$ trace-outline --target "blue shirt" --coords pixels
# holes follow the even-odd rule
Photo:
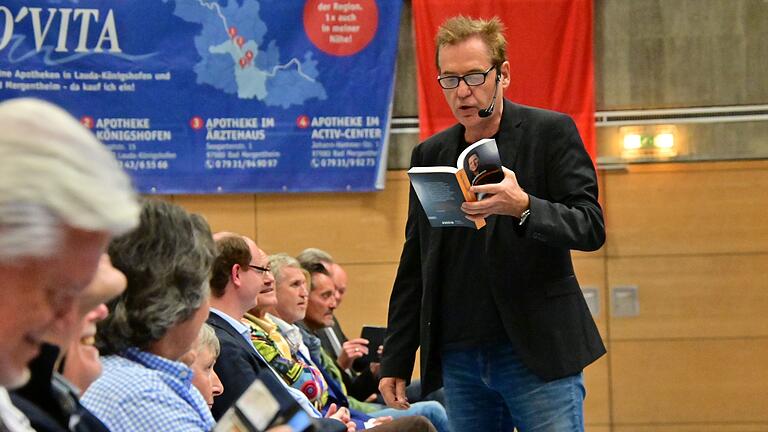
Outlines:
[[[87,390],[83,396],[81,403],[96,416],[113,432],[166,431],[210,431],[215,423],[208,406],[200,393],[191,383],[192,370],[182,363],[172,361],[134,348],[130,348],[120,354],[103,357],[103,374]]]

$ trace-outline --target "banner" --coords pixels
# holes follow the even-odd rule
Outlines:
[[[139,0],[107,1],[85,0],[5,0],[0,7],[0,99],[25,96],[46,99],[65,107],[109,146],[143,193],[222,193],[322,191],[366,191],[383,189],[401,1],[376,0]]]
[[[511,67],[511,83],[504,96],[517,103],[554,110],[568,114],[574,118],[586,148],[594,160],[596,156],[594,113],[595,109],[593,59],[593,0],[500,0],[496,1],[478,0],[413,0],[413,14],[417,57],[420,136],[422,140],[456,123],[436,79],[438,72],[435,62],[435,38],[438,27],[448,18],[459,15],[487,19],[497,15],[506,26],[507,58]]]

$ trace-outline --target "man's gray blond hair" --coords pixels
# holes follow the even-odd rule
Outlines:
[[[269,256],[269,266],[276,281],[279,284],[283,276],[282,272],[284,268],[289,267],[295,268],[304,271],[301,265],[297,259],[285,253],[277,253]]]
[[[439,62],[439,53],[442,47],[457,44],[467,40],[473,37],[479,37],[485,44],[488,49],[488,53],[493,66],[499,68],[506,60],[507,53],[506,51],[507,43],[504,34],[506,28],[502,22],[497,16],[489,19],[475,19],[460,15],[448,19],[440,25],[436,37],[436,47],[435,60],[438,71],[442,71]]]
[[[331,264],[335,263],[334,259],[330,254],[325,251],[318,248],[305,248],[296,258],[302,265],[309,264],[326,263]]]
[[[0,105],[0,262],[6,262],[25,257],[45,258],[61,252],[57,250],[64,226],[86,231],[105,232],[113,236],[122,234],[137,226],[140,208],[129,178],[120,167],[112,153],[87,129],[68,113],[54,104],[33,98],[22,98],[3,101]]]
[[[210,350],[214,354],[214,358],[218,358],[220,351],[220,343],[212,326],[206,323],[203,323],[197,338],[194,348],[198,353],[203,351],[205,349]]]

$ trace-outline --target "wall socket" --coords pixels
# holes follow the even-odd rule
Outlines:
[[[628,285],[624,286],[616,286],[611,289],[611,315],[614,317],[629,317],[638,316],[640,312],[639,307],[639,301],[638,286],[634,285]]]

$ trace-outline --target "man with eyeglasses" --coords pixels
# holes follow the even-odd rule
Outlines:
[[[251,328],[241,320],[248,310],[256,306],[258,293],[266,294],[270,285],[274,290],[275,280],[268,263],[268,257],[250,238],[229,232],[222,232],[214,235],[217,249],[217,256],[214,261],[210,281],[211,297],[210,301],[211,307],[207,323],[213,327],[220,344],[220,354],[214,368],[225,390],[222,394],[215,397],[211,413],[217,421],[232,406],[256,379],[261,379],[281,407],[281,414],[284,406],[292,417],[296,402],[312,420],[312,430],[324,432],[354,432],[355,424],[350,421],[350,414],[347,408],[334,405],[325,411],[324,418],[301,391],[290,387],[259,353],[252,343]],[[435,430],[425,418],[412,417],[407,419],[398,419],[369,429],[378,431],[430,432]]]
[[[250,327],[241,321],[246,312],[256,306],[259,294],[274,289],[275,281],[268,264],[268,257],[250,238],[229,232],[222,232],[214,235],[217,251],[211,273],[210,288],[211,292],[210,311],[207,323],[212,326],[220,343],[220,354],[214,368],[225,390],[221,395],[215,397],[211,410],[215,419],[219,420],[257,378],[271,381],[265,383],[269,389],[275,389],[272,394],[281,407],[297,403],[315,420],[317,429],[323,431],[346,430],[347,412],[340,410],[332,418],[324,419],[300,391],[288,387],[281,379],[271,372],[270,367],[252,344]]]
[[[461,206],[469,219],[486,218],[488,224],[482,229],[431,227],[412,188],[410,194],[405,243],[391,297],[379,388],[388,406],[406,407],[405,385],[412,374],[416,351],[420,346],[422,393],[428,393],[443,384],[451,428],[456,431],[518,430],[523,431],[583,431],[583,368],[604,354],[605,349],[574,274],[570,250],[598,250],[606,240],[594,166],[571,119],[566,115],[516,104],[504,98],[503,93],[510,83],[511,69],[507,58],[503,24],[498,18],[477,20],[460,16],[444,21],[437,33],[437,81],[458,123],[421,143],[413,150],[411,166],[452,166],[467,145],[487,137],[496,139],[505,176],[501,183],[472,186],[473,191],[487,197]]]

